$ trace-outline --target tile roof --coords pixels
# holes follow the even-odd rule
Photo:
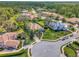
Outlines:
[[[4,41],[2,36],[0,36],[0,42],[3,42]]]
[[[6,43],[6,47],[13,47],[17,48],[20,42],[17,40],[10,40],[6,41],[5,45]]]
[[[79,18],[67,18],[66,21],[73,22],[71,23],[79,22]]]
[[[39,24],[33,23],[29,23],[29,25],[28,25],[30,29],[35,30],[41,29],[42,28]]]
[[[26,12],[26,13],[21,14],[28,17],[31,19],[31,20],[37,17],[37,14],[34,14],[30,12]]]
[[[11,46],[15,48],[19,45],[19,40],[15,40],[16,38],[17,33],[15,32],[10,32],[8,33],[7,33],[0,35],[0,42],[3,42],[4,45],[8,47],[10,46],[11,48]]]

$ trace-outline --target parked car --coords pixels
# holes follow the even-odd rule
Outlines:
[[[64,38],[61,40],[64,41],[66,39]]]
[[[72,37],[74,35],[72,34],[69,36]]]
[[[67,36],[63,38],[62,41],[66,40],[67,38],[68,40],[68,36]]]

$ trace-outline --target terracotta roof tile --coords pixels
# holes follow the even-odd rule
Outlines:
[[[78,21],[79,23],[79,18],[67,18],[66,20],[70,22],[74,23]]]
[[[7,41],[6,42],[6,47],[12,47],[17,48],[20,42],[17,40],[9,40]]]
[[[29,25],[28,25],[30,29],[34,30],[38,30],[38,29],[42,28],[39,24],[33,23],[29,23]]]
[[[4,41],[1,35],[0,36],[0,42],[3,42]]]
[[[14,39],[16,38],[14,37],[18,34],[15,32],[9,32],[11,33],[6,33],[2,35],[0,35],[0,42],[5,43],[3,44],[7,47],[12,47],[16,48],[19,44],[19,41]]]

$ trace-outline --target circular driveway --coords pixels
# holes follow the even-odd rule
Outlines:
[[[31,50],[32,54],[32,57],[59,57],[61,52],[60,49],[61,48],[57,45],[60,45],[56,43],[58,42],[55,42],[51,43],[53,42],[42,41],[40,42],[35,44]]]
[[[56,42],[54,42],[42,41],[33,45],[33,47],[31,49],[32,57],[60,57],[61,55],[61,49],[60,51],[61,46],[67,43],[72,41],[76,38],[79,37],[79,35],[74,33],[73,32],[73,36],[72,37],[68,37],[68,39],[61,41],[63,40],[60,40]]]

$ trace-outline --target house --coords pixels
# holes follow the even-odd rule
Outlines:
[[[17,40],[9,40],[5,42],[6,46],[4,47],[9,48],[17,49],[16,48],[18,47],[19,43],[19,41]]]
[[[16,37],[17,33],[15,32],[11,32],[7,33],[0,35],[0,47],[5,48],[12,48],[16,49],[20,43],[20,41],[15,39],[17,38]]]
[[[0,36],[0,48],[4,46],[4,42],[2,36]]]
[[[51,12],[42,12],[42,14],[49,16],[53,15],[52,14]]]
[[[68,28],[67,24],[60,22],[51,22],[47,25],[52,29],[58,31],[66,31]]]
[[[22,16],[28,17],[27,18],[32,20],[33,19],[38,17],[37,14],[34,10],[30,11],[30,12],[26,10],[27,11],[22,11]]]
[[[79,22],[79,18],[73,18],[75,17],[71,18],[66,18],[66,21],[71,23],[74,24],[78,22]]]
[[[38,24],[34,23],[29,23],[28,26],[30,29],[34,31],[34,30],[38,30],[43,28]]]
[[[38,15],[41,19],[42,18],[46,19],[48,17],[53,15],[51,14],[53,13],[44,11],[42,12],[43,11],[40,12],[39,10]]]

